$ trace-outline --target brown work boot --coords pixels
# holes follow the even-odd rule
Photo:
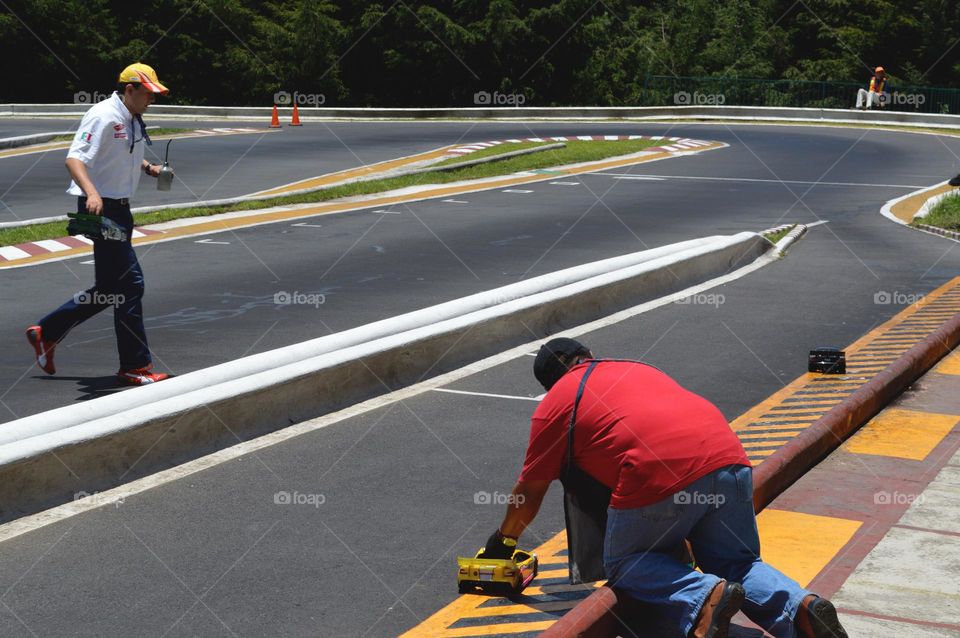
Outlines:
[[[828,600],[812,594],[804,598],[798,611],[794,623],[799,638],[848,638],[848,635],[840,623],[834,605]]]
[[[739,610],[745,598],[745,592],[742,585],[721,580],[710,593],[703,605],[695,623],[687,638],[727,638],[730,620]]]

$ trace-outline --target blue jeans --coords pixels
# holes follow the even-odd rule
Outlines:
[[[109,307],[114,307],[114,322],[121,369],[133,369],[143,367],[151,363],[151,357],[146,338],[141,301],[144,293],[144,278],[131,242],[94,240],[95,285],[80,293],[40,320],[44,340],[59,342],[76,326]],[[125,228],[129,236],[134,226],[129,206],[105,200],[103,214]],[[85,212],[85,198],[78,198],[78,212]]]
[[[793,638],[795,633],[793,621],[803,598],[810,593],[794,581],[761,560],[760,546],[752,500],[753,488],[751,467],[735,465],[715,471],[694,482],[670,497],[652,505],[633,509],[609,509],[605,540],[604,563],[610,585],[634,599],[656,605],[685,636],[689,633],[707,596],[721,579],[742,584],[747,594],[742,610],[751,620],[777,638]],[[685,539],[689,540],[702,574],[676,558],[676,550]]]

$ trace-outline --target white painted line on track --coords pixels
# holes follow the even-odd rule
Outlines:
[[[540,401],[540,398],[536,397],[529,397],[508,395],[478,392],[457,390],[445,388],[434,388],[433,391],[440,392],[464,395],[479,396],[483,397],[496,398],[532,401]]]
[[[771,262],[762,258],[758,261],[723,276],[673,294],[621,311],[600,319],[519,346],[430,379],[317,418],[297,424],[239,444],[100,493],[98,499],[83,499],[66,503],[48,510],[0,525],[0,543],[10,539],[71,517],[118,501],[251,454],[302,435],[314,432],[349,419],[416,396],[524,356],[534,356],[541,344],[549,338],[564,336],[574,338],[596,331],[741,278]]]
[[[383,209],[379,209],[381,210],[376,210],[372,211],[373,213],[378,214],[402,214],[402,211],[395,211]]]
[[[527,194],[535,192],[531,190],[513,189],[507,189],[500,192],[506,193],[525,194]]]
[[[200,240],[196,240],[195,243],[207,244],[214,245],[212,244],[221,245],[229,245],[230,242],[219,241],[215,241],[211,239],[204,239]]]
[[[855,183],[843,182],[827,182],[821,181],[817,182],[809,181],[769,179],[693,176],[663,175],[659,176],[649,175],[639,175],[616,173],[610,173],[598,171],[587,174],[608,176],[616,178],[629,179],[677,179],[711,181],[748,182],[763,183],[805,185],[815,186],[819,185],[826,186],[871,187],[880,187],[910,189],[928,188],[923,186],[891,184]]]
[[[550,185],[572,186],[578,186],[582,184],[579,182],[565,182],[557,181],[555,182],[549,182]]]
[[[319,224],[312,224],[305,222],[301,222],[303,223],[299,223],[291,224],[291,226],[297,227],[301,227],[320,228],[323,226]]]
[[[655,181],[665,181],[665,179],[661,178],[646,176],[614,176],[614,179],[623,180],[632,180]]]
[[[806,225],[808,229],[817,226],[824,224],[829,223],[829,220],[822,220],[812,223]]]
[[[95,260],[89,260],[87,261],[86,261],[78,262],[83,265],[91,265],[95,264]]]
[[[469,202],[461,200],[451,199],[446,199],[441,202],[448,203],[465,204],[469,203]]]

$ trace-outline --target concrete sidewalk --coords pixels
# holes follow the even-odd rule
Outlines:
[[[960,351],[955,351],[780,497],[758,517],[764,558],[819,594],[831,598],[841,612],[842,621],[850,636],[881,638],[960,636],[960,443]],[[736,620],[745,628],[731,631],[731,636],[757,636],[761,634],[742,616]]]

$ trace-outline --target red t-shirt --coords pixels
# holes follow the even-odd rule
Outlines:
[[[637,508],[660,501],[714,470],[730,465],[751,465],[743,447],[718,408],[705,399],[685,389],[672,379],[652,366],[632,362],[600,361],[589,377],[579,407],[574,432],[574,464],[612,490],[611,506],[618,509]],[[532,418],[530,439],[519,481],[551,480],[558,479],[566,459],[567,431],[579,384],[589,364],[583,363],[574,367],[559,380],[539,404]]]

